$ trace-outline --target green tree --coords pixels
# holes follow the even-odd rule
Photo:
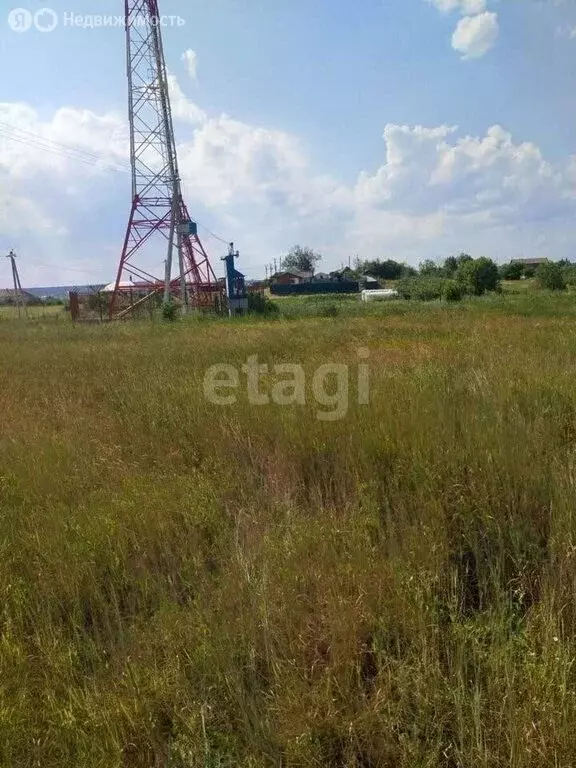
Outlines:
[[[524,273],[524,265],[520,262],[510,262],[510,263],[499,266],[499,274],[501,279],[506,280],[520,280]]]
[[[478,259],[464,259],[459,265],[456,275],[456,279],[465,291],[474,295],[481,295],[488,291],[493,291],[497,289],[499,284],[499,273],[497,265],[490,259],[482,257]]]
[[[539,266],[537,273],[537,279],[540,287],[551,290],[566,290],[566,282],[562,267],[557,263],[546,261]]]
[[[372,261],[366,261],[359,264],[359,269],[360,273],[365,274],[384,280],[396,280],[402,277],[405,273],[405,265],[393,260],[387,260],[383,261],[377,260]]]
[[[432,259],[428,259],[420,264],[419,269],[420,275],[428,277],[440,276],[441,272],[441,268]]]
[[[445,261],[443,267],[444,274],[448,277],[452,277],[456,272],[458,268],[459,263],[457,257],[453,256],[449,256]]]
[[[290,249],[289,253],[282,261],[282,265],[284,270],[295,269],[304,272],[309,272],[313,273],[317,264],[322,259],[321,255],[315,252],[309,247],[303,247],[297,245]]]

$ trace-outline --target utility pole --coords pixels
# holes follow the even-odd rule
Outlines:
[[[12,249],[9,254],[5,257],[11,260],[15,299],[18,311],[19,319],[21,316],[21,309],[27,317],[27,310],[23,295],[23,293],[20,280],[16,262],[16,255]]]

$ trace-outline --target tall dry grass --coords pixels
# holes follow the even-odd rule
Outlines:
[[[535,313],[490,303],[287,322],[200,322],[174,325],[130,324],[98,327],[0,322],[0,765],[24,767],[248,766],[434,768],[573,766],[576,762],[575,578],[575,327],[564,299]],[[357,347],[370,349],[372,405],[351,405],[347,418],[330,424],[315,419],[316,404],[298,407],[212,406],[202,396],[202,374],[213,363],[243,364],[251,353],[270,363],[301,362],[309,375],[323,362],[357,362]]]

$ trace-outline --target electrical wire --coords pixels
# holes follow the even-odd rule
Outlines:
[[[95,154],[78,149],[66,144],[42,137],[34,133],[0,121],[0,137],[59,156],[82,163],[91,167],[97,167],[103,170],[126,173],[131,173],[131,167],[120,163],[113,165],[102,160]],[[197,221],[198,226],[219,242],[229,246],[230,240],[221,237]],[[193,183],[192,178],[183,176],[181,180]],[[17,131],[25,135],[17,135]]]
[[[215,239],[226,245],[230,245],[230,241],[220,237],[213,232],[209,229],[201,224],[198,224],[202,230],[203,230],[213,237]]]
[[[101,164],[102,160],[95,154],[61,142],[41,136],[32,132],[4,122],[0,120],[0,128],[15,133],[23,134],[32,139],[37,143],[42,142],[42,144],[52,145],[56,147],[62,148],[77,155],[82,155]],[[131,171],[129,163],[120,161],[117,165],[128,171]]]
[[[25,136],[12,135],[0,126],[0,138],[4,138],[29,147],[40,150],[75,161],[79,162],[92,167],[97,167],[103,170],[108,170],[116,172],[129,173],[129,169],[120,166],[116,166],[101,160],[75,155],[66,150],[60,149],[56,146],[47,145],[31,139]]]

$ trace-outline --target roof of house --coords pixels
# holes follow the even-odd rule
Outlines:
[[[113,293],[116,289],[116,281],[114,281],[105,286],[101,289],[101,293]],[[118,287],[120,290],[125,289],[129,289],[135,287],[131,281],[122,281],[118,283]]]
[[[520,258],[516,259],[512,259],[512,263],[517,263],[521,264],[532,265],[541,264],[546,262],[549,260],[546,258]]]

